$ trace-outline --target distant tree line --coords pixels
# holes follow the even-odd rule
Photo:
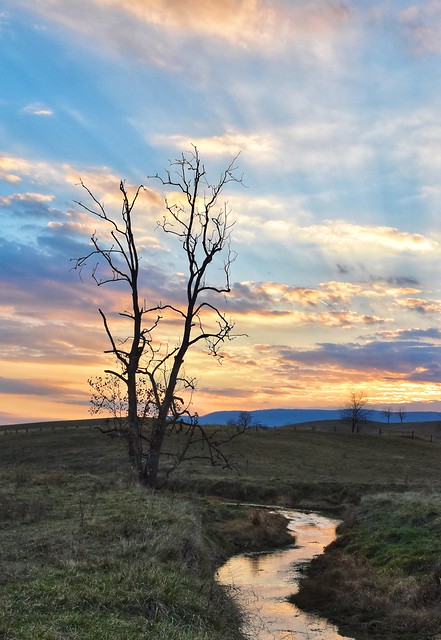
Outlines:
[[[368,397],[363,391],[357,390],[352,390],[347,401],[342,406],[340,410],[340,415],[342,419],[350,422],[352,434],[353,433],[358,430],[359,424],[366,421],[371,413],[372,409],[368,405]],[[395,414],[398,418],[401,424],[403,423],[406,417],[406,411],[403,406],[399,406],[395,411],[392,406],[388,405],[382,409],[382,415],[386,418],[388,425]]]

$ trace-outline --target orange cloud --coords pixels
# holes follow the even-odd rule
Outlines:
[[[178,148],[186,151],[194,144],[204,155],[224,155],[235,156],[240,152],[249,155],[251,159],[252,155],[258,153],[259,157],[273,158],[275,151],[274,147],[275,141],[273,136],[258,133],[252,134],[248,134],[237,132],[229,132],[219,136],[201,138],[195,137],[189,137],[181,135],[161,136],[153,136],[152,142],[160,145],[164,144],[176,146]]]
[[[96,43],[98,38],[103,47],[111,51],[131,55],[137,60],[164,68],[185,69],[184,59],[188,59],[186,45],[190,39],[198,41],[203,40],[206,48],[221,49],[229,55],[235,50],[267,56],[274,56],[284,49],[300,57],[310,64],[312,59],[321,65],[335,66],[339,57],[339,50],[351,30],[348,26],[351,13],[346,3],[335,0],[310,0],[306,3],[287,3],[280,0],[269,2],[262,0],[207,0],[203,2],[196,0],[181,2],[174,0],[108,0],[41,0],[37,3],[26,0],[19,0],[21,5],[80,34],[92,43]]]
[[[312,0],[306,5],[285,4],[277,0],[271,3],[260,0],[226,0],[221,3],[216,0],[207,0],[202,3],[197,0],[190,0],[184,3],[174,0],[150,0],[147,5],[144,0],[95,0],[94,4],[98,7],[104,7],[107,12],[111,9],[120,10],[135,17],[139,21],[167,30],[178,32],[199,34],[208,37],[216,36],[238,45],[252,45],[262,47],[270,40],[274,44],[285,38],[301,39],[333,36],[347,21],[349,16],[349,8],[343,3],[330,0]],[[71,4],[65,0],[52,1],[42,0],[37,8],[44,14],[56,19],[55,8],[59,14],[62,6],[65,14]]]
[[[441,313],[441,301],[437,300],[431,300],[420,298],[407,298],[404,300],[398,300],[397,304],[408,309],[416,311],[420,313]]]

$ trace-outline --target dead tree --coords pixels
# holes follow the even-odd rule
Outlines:
[[[340,415],[342,419],[351,423],[351,432],[353,433],[357,430],[358,432],[358,426],[360,422],[366,421],[371,411],[367,407],[368,400],[366,395],[361,391],[357,391],[351,390],[348,401],[340,408]]]
[[[382,411],[382,415],[386,418],[388,425],[390,422],[390,420],[393,414],[393,410],[392,406],[385,406]]]
[[[230,249],[230,238],[233,225],[227,205],[219,202],[220,194],[229,182],[243,182],[236,174],[235,158],[221,174],[216,184],[209,182],[197,148],[173,161],[164,175],[157,174],[151,177],[180,195],[178,203],[165,200],[165,215],[158,225],[164,233],[174,236],[186,259],[185,302],[181,305],[174,302],[148,305],[140,295],[140,262],[133,224],[134,207],[144,186],[139,186],[131,198],[124,182],[120,183],[122,207],[119,218],[110,215],[85,184],[81,182],[91,201],[90,205],[78,202],[83,209],[101,221],[109,234],[103,243],[95,233],[92,237],[92,251],[75,261],[75,269],[81,269],[94,260],[92,275],[99,286],[124,281],[130,294],[130,310],[119,313],[129,324],[126,339],[117,341],[105,311],[98,309],[111,347],[105,352],[113,355],[119,365],[105,372],[125,387],[127,398],[127,436],[130,464],[140,482],[151,487],[157,487],[161,460],[166,455],[173,458],[172,469],[189,454],[189,446],[202,445],[212,464],[230,465],[220,449],[225,439],[217,436],[209,438],[190,409],[184,394],[191,394],[195,386],[195,379],[186,375],[183,365],[187,352],[197,345],[204,344],[209,354],[219,359],[222,345],[237,336],[233,334],[234,324],[217,306],[217,300],[230,292],[230,269],[236,254]],[[179,453],[166,453],[163,448],[165,434],[172,429],[185,433],[184,445]],[[179,327],[173,346],[164,347],[158,335],[163,322],[171,318]],[[221,265],[222,283],[210,283],[211,271]],[[147,382],[148,391],[144,394],[140,409],[140,378]],[[139,414],[150,417],[150,430],[144,428]],[[106,275],[100,276],[99,266],[107,267]]]

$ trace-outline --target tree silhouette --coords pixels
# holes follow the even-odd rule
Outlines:
[[[393,414],[393,408],[390,406],[385,406],[382,411],[383,416],[386,418],[388,425],[390,422],[390,420]]]
[[[216,300],[230,292],[230,268],[236,256],[229,245],[233,223],[226,203],[220,204],[218,197],[229,182],[243,182],[236,174],[236,157],[225,169],[216,183],[209,182],[197,148],[171,162],[166,174],[151,176],[166,187],[170,187],[179,194],[178,202],[165,200],[165,213],[158,225],[164,233],[174,237],[186,258],[187,270],[183,303],[161,302],[150,305],[141,297],[140,260],[133,219],[135,205],[144,186],[139,186],[131,198],[124,182],[119,183],[122,200],[121,215],[117,217],[108,214],[105,208],[82,181],[81,185],[88,194],[91,204],[77,203],[92,216],[99,219],[107,231],[107,238],[102,242],[94,232],[91,239],[92,251],[75,261],[75,268],[80,270],[94,260],[92,275],[98,286],[124,282],[130,294],[130,310],[118,314],[128,323],[127,336],[122,342],[117,340],[105,311],[99,311],[110,346],[106,352],[114,356],[117,366],[104,372],[124,387],[122,394],[127,402],[127,425],[126,430],[130,463],[139,481],[151,487],[158,486],[161,459],[168,458],[168,464],[163,473],[168,474],[188,455],[191,445],[205,446],[205,454],[213,464],[230,465],[221,448],[226,438],[217,432],[209,437],[190,410],[189,399],[196,384],[195,379],[187,375],[183,366],[186,353],[197,345],[204,344],[209,354],[221,358],[220,350],[225,342],[238,336],[233,334],[234,324],[217,306]],[[165,435],[171,431],[185,433],[180,451],[164,453],[163,446]],[[177,326],[176,342],[172,345],[162,343],[158,329],[169,320]],[[212,283],[209,278],[221,262],[222,284]],[[148,430],[142,417],[150,417]],[[100,267],[106,268],[102,277]]]
[[[367,407],[368,400],[364,392],[352,390],[346,403],[341,407],[340,412],[341,418],[350,422],[351,424],[351,432],[354,433],[358,427],[359,423],[366,420],[370,412],[370,411]]]

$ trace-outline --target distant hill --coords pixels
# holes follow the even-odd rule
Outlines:
[[[331,420],[340,420],[340,410],[310,409],[268,409],[262,410],[250,411],[254,422],[264,426],[273,427],[316,421]],[[240,411],[216,411],[200,417],[199,422],[204,425],[211,424],[216,424],[223,425],[239,417]],[[403,423],[441,421],[441,413],[430,411],[407,411]],[[385,423],[388,423],[382,411],[372,410],[369,415],[369,420]],[[401,422],[396,414],[392,414],[390,422],[394,424]]]

